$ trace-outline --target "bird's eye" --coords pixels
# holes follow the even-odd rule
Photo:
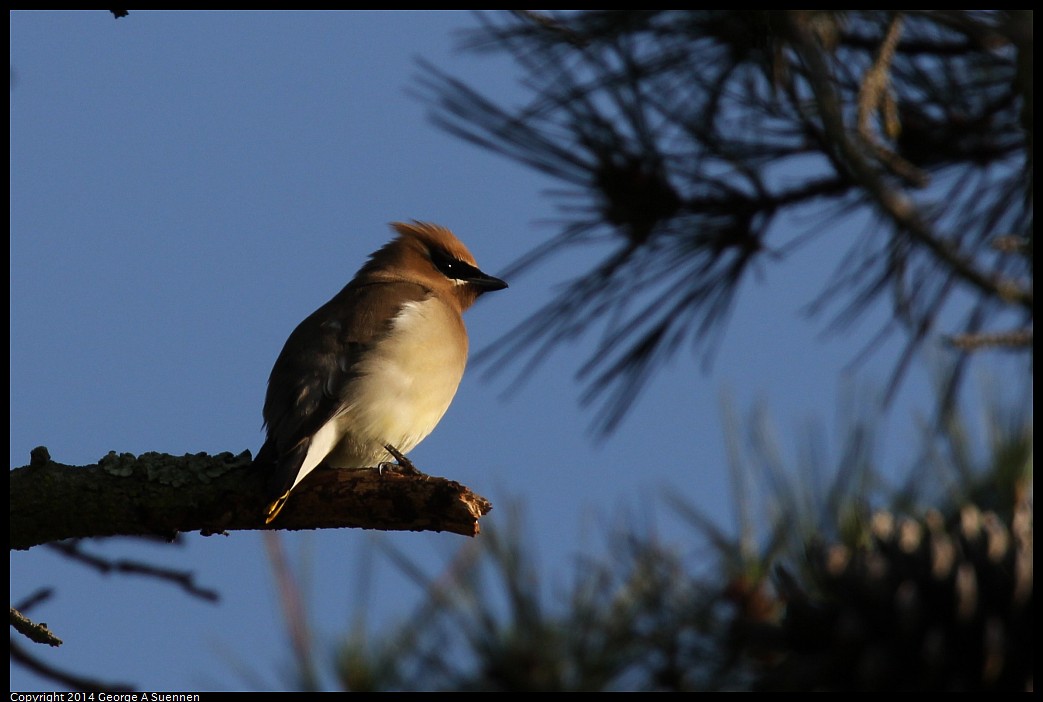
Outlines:
[[[431,252],[431,259],[440,272],[448,278],[453,279],[466,279],[472,267],[464,262],[459,260],[440,250],[435,250]]]

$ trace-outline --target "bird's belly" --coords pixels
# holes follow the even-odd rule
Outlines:
[[[436,299],[407,304],[396,318],[391,331],[357,367],[358,376],[353,385],[356,390],[336,420],[343,430],[343,437],[326,461],[333,466],[371,466],[391,458],[383,446],[390,444],[403,453],[409,452],[434,429],[450,405],[463,374],[467,353],[466,335],[459,317]]]

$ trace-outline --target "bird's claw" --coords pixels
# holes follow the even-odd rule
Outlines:
[[[394,458],[396,463],[386,462],[381,462],[378,466],[378,474],[383,475],[383,470],[394,470],[398,472],[413,475],[422,475],[422,473],[416,468],[414,464],[392,445],[389,444],[384,447]]]

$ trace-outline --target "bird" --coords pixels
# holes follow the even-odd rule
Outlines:
[[[480,271],[470,251],[447,227],[415,220],[390,224],[396,236],[372,254],[348,284],[330,300],[301,322],[289,336],[271,371],[262,412],[267,436],[253,463],[270,472],[264,517],[267,525],[279,515],[293,490],[321,464],[339,468],[375,467],[405,455],[431,433],[452,402],[465,369],[469,342],[462,315],[482,293],[508,288],[507,282]]]

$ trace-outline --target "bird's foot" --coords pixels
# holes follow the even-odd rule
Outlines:
[[[382,475],[384,470],[390,470],[411,475],[424,475],[415,466],[414,464],[392,445],[389,444],[384,447],[395,459],[397,463],[385,462],[381,462],[378,466],[378,472]]]

